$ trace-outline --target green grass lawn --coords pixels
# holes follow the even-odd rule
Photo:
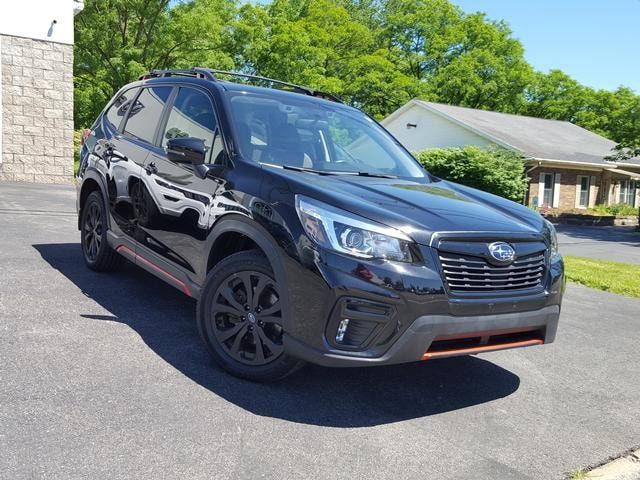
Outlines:
[[[640,265],[635,265],[580,257],[564,256],[565,265],[565,269],[568,280],[593,288],[627,296],[640,298]]]

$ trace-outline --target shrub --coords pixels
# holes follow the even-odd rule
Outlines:
[[[82,129],[77,129],[79,130],[74,130],[73,142],[74,152],[74,175],[77,174],[78,168],[79,168],[80,152],[82,133]]]
[[[416,153],[416,157],[425,168],[432,174],[438,177],[501,196],[517,202],[522,202],[528,187],[528,179],[525,174],[525,167],[522,158],[517,154],[505,149],[496,149],[488,150],[473,146],[461,148],[431,149]]]
[[[618,216],[633,216],[638,214],[638,209],[627,204],[619,203],[620,204],[606,205],[596,205],[592,208],[590,210],[596,213],[603,214]]]

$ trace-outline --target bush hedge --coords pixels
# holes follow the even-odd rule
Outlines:
[[[523,202],[528,186],[528,179],[525,174],[525,167],[522,158],[517,154],[505,149],[493,149],[489,150],[473,146],[469,146],[462,148],[430,149],[416,153],[416,157],[425,168],[432,174],[438,177],[504,197],[517,202]]]

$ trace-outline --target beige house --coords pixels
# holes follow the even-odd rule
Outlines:
[[[73,177],[73,17],[83,8],[82,0],[21,0],[3,2],[0,11],[0,181],[63,183],[70,182]]]
[[[530,117],[452,106],[413,99],[383,120],[382,124],[409,150],[418,151],[432,148],[461,147],[472,145],[487,148],[503,147],[521,154],[527,166],[527,174],[531,181],[526,201],[529,205],[564,209],[585,208],[600,204],[624,203],[640,208],[640,159],[634,159],[624,162],[612,162],[605,160],[616,144],[612,141],[568,122]]]

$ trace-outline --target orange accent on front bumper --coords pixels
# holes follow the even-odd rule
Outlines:
[[[433,352],[426,352],[421,359],[424,360],[454,356],[482,353],[491,351],[515,348],[537,345],[541,345],[545,342],[541,339],[532,339],[530,340],[525,340],[498,344],[464,348],[458,348],[446,350],[442,350]]]

